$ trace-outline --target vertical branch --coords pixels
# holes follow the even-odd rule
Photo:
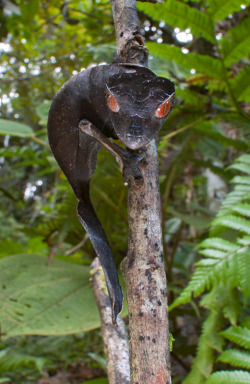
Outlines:
[[[137,13],[136,6],[136,0],[111,0],[115,29],[116,33],[117,49],[117,54],[120,60],[125,63],[132,63],[136,64],[147,65],[148,51],[144,44],[144,40],[140,32],[140,30]]]
[[[130,384],[129,357],[128,344],[125,324],[119,315],[117,321],[118,326],[114,327],[111,321],[111,310],[110,301],[108,296],[108,292],[105,292],[106,288],[105,277],[98,258],[96,258],[91,265],[92,284],[101,319],[101,326],[102,336],[104,344],[104,348],[107,361],[107,372],[109,380],[109,384]]]
[[[171,384],[167,300],[167,291],[162,242],[160,196],[159,190],[157,149],[155,140],[152,140],[145,148],[138,150],[138,154],[146,159],[147,166],[142,169],[143,183],[130,182],[128,189],[129,238],[128,253],[121,266],[126,283],[129,318],[129,337],[131,384]],[[121,62],[147,65],[148,50],[144,45],[144,40],[140,33],[136,8],[136,0],[111,0],[117,39],[117,52]]]

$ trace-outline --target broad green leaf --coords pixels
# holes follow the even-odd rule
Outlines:
[[[11,381],[11,379],[6,377],[4,378],[0,378],[0,383],[7,383]]]
[[[206,384],[249,384],[250,380],[250,373],[243,371],[238,370],[236,371],[222,371],[213,373],[205,383]]]
[[[55,259],[51,262],[50,266],[46,267],[46,258],[38,255],[26,254],[22,254],[6,257],[0,260],[0,279],[1,283],[0,298],[0,312],[2,337],[6,339],[11,336],[24,335],[52,335],[69,334],[82,331],[86,331],[98,327],[100,324],[98,311],[90,283],[89,268],[85,266],[81,266],[71,263]]]
[[[157,21],[161,21],[163,20],[174,27],[178,27],[183,30],[190,28],[192,33],[196,36],[201,35],[208,40],[213,42],[215,38],[214,33],[214,29],[213,24],[206,14],[188,5],[175,0],[169,0],[163,4],[144,4],[138,3],[137,8],[147,14],[153,19]]]
[[[30,137],[35,136],[34,132],[28,125],[9,120],[4,119],[0,119],[0,135],[10,135],[20,137]]]
[[[217,59],[204,55],[200,55],[195,53],[191,53],[185,54],[181,51],[181,48],[170,45],[161,44],[153,43],[147,43],[147,47],[148,47],[151,53],[164,58],[167,60],[173,60],[181,64],[190,69],[195,69],[197,73],[201,73],[206,75],[210,78],[214,78],[218,79],[223,78],[223,74],[224,70],[221,62]]]
[[[208,0],[208,2],[209,6],[208,11],[215,23],[217,20],[221,20],[225,19],[228,15],[233,13],[236,11],[240,10],[240,8],[241,2],[237,0]],[[244,1],[244,4],[249,4],[249,0],[245,0],[247,1]]]

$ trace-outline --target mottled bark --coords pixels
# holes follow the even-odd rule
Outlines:
[[[161,225],[160,196],[159,192],[157,148],[155,140],[147,145],[144,155],[148,164],[142,171],[144,183],[138,187],[133,182],[129,187],[128,205],[129,221],[129,243],[128,254],[122,265],[122,271],[126,282],[129,317],[129,334],[130,356],[131,384],[164,384],[171,383],[170,367],[169,340],[167,308],[167,293],[165,272],[163,256]]]
[[[154,139],[144,148],[137,151],[139,156],[144,156],[147,165],[141,169],[144,183],[139,183],[130,179],[128,189],[129,243],[127,256],[121,266],[126,283],[129,318],[129,337],[131,384],[171,384],[168,322],[167,307],[167,291],[163,253],[161,225],[161,213],[158,174],[158,163],[156,143]],[[148,51],[144,44],[140,31],[137,16],[135,0],[111,0],[116,31],[117,43],[117,53],[122,62],[133,63],[143,65],[147,64]]]
[[[102,336],[104,344],[104,348],[107,361],[107,371],[109,382],[109,384],[130,384],[129,354],[127,336],[125,324],[124,323],[120,316],[118,316],[117,321],[118,326],[114,327],[111,320],[112,319],[110,302],[106,286],[105,278],[99,261],[97,257],[93,262],[91,266],[92,284],[101,319],[101,326]]]
[[[126,63],[131,63],[145,65],[147,64],[148,52],[147,48],[144,45],[144,39],[141,34],[138,19],[136,8],[136,0],[111,0],[114,21],[116,34],[117,48],[117,53],[119,61]]]

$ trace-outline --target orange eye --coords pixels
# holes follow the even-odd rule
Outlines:
[[[108,95],[107,104],[110,110],[114,112],[118,112],[120,108],[119,104],[113,95],[111,93]]]
[[[165,117],[168,113],[170,109],[171,105],[171,102],[170,101],[166,101],[166,102],[162,104],[157,108],[155,113],[156,117],[161,118]]]

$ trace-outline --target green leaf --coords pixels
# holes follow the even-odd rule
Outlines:
[[[30,137],[35,136],[34,132],[28,125],[9,120],[1,119],[0,120],[0,135],[10,135],[20,137]]]
[[[231,181],[231,183],[238,184],[245,184],[250,185],[250,177],[244,176],[235,176]]]
[[[191,7],[188,5],[175,0],[169,0],[163,4],[138,4],[137,7],[139,10],[144,12],[150,16],[153,20],[160,21],[165,20],[166,23],[171,25],[174,27],[178,27],[183,30],[190,28],[192,33],[196,36],[202,35],[205,39],[213,42],[215,38],[214,35],[214,29],[213,25],[211,21],[207,16],[207,15],[196,9]]]
[[[198,252],[205,256],[212,258],[219,259],[224,258],[227,254],[228,253],[223,251],[212,249],[203,249],[205,250],[201,250]]]
[[[250,204],[239,204],[232,206],[232,212],[238,213],[239,214],[243,216],[250,217]]]
[[[212,220],[208,218],[203,216],[198,216],[185,214],[178,212],[172,208],[170,206],[168,209],[168,212],[172,214],[173,216],[182,220],[183,222],[188,224],[192,226],[198,230],[200,230],[204,229],[208,227],[211,221]]]
[[[249,349],[250,349],[250,329],[245,328],[243,327],[237,326],[235,327],[231,327],[219,333],[221,335],[227,339],[239,345],[244,348]]]
[[[241,3],[237,0],[208,0],[209,5],[208,12],[216,23],[218,21],[216,20],[221,20],[225,19],[228,15],[233,13],[236,11],[240,10],[240,7]],[[244,3],[244,4],[248,4],[248,0]]]
[[[11,379],[6,377],[4,378],[0,378],[0,383],[6,383],[11,381]]]
[[[247,248],[248,248],[246,252],[243,252],[239,254],[238,259],[240,278],[240,287],[242,291],[244,299],[245,306],[250,295],[250,282],[249,284],[250,278],[250,239],[248,239],[248,243],[246,244]]]
[[[232,87],[233,91],[234,94],[238,101],[250,102],[250,94],[249,90],[250,90],[250,82],[245,80],[250,78],[250,67],[246,66],[241,70],[238,73],[234,78],[230,80],[230,83]]]
[[[220,132],[214,130],[218,127],[214,123],[205,121],[198,124],[193,127],[193,130],[213,139],[226,147],[231,146],[237,149],[246,150],[250,146],[248,142],[243,142],[245,141],[231,139],[227,137]]]
[[[213,226],[224,226],[233,229],[235,229],[241,232],[248,234],[250,234],[250,221],[233,215],[226,215],[228,216],[223,216],[216,218],[213,222]]]
[[[237,350],[239,349],[232,349],[234,348],[227,350],[222,353],[217,360],[226,363],[230,364],[237,367],[241,367],[250,370],[250,353],[245,351]]]
[[[204,248],[210,247],[215,249],[219,249],[219,250],[232,252],[238,248],[235,244],[226,240],[219,238],[209,238],[205,240],[198,246]]]
[[[34,20],[33,19],[39,8],[39,0],[21,0],[21,4],[20,6],[22,14],[23,20],[26,22],[30,23]]]
[[[1,329],[3,338],[19,335],[52,335],[69,334],[82,331],[86,331],[100,326],[99,316],[95,300],[89,280],[89,268],[71,263],[55,259],[51,262],[50,266],[46,267],[46,258],[38,255],[26,254],[8,256],[0,260],[0,282],[1,280],[0,297]]]
[[[226,65],[231,65],[231,63],[237,62],[241,59],[248,56],[250,52],[250,37],[249,32],[250,26],[250,22],[249,18],[247,18],[235,27],[230,29],[228,32],[228,38],[224,37],[221,41],[222,49],[223,54]]]
[[[38,372],[42,373],[42,372],[46,363],[47,363],[47,359],[42,357],[38,357],[30,355],[23,353],[18,353],[14,352],[10,349],[2,356],[0,356],[0,372],[4,370],[7,371],[16,371],[16,370],[24,367],[25,365],[26,367],[35,366]]]
[[[213,373],[205,383],[206,384],[249,384],[250,380],[250,375],[248,372],[244,371],[236,370],[238,371],[222,371],[214,373]]]
[[[46,126],[47,125],[48,115],[51,104],[51,102],[47,100],[44,100],[42,104],[39,105],[36,109],[36,111],[40,119],[39,123],[44,126]]]
[[[221,62],[217,59],[205,55],[201,55],[194,53],[190,53],[186,54],[182,53],[181,48],[170,45],[161,44],[153,43],[147,43],[147,47],[148,47],[151,53],[164,58],[168,60],[173,60],[180,64],[181,64],[190,69],[195,69],[197,73],[201,73],[206,75],[210,78],[214,78],[219,79],[223,78],[224,70]]]

